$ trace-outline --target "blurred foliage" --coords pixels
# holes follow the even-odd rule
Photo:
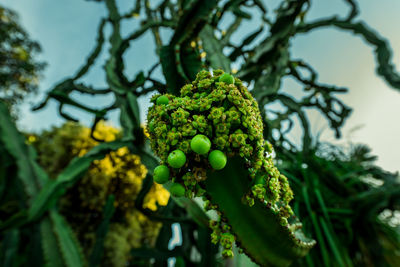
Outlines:
[[[304,225],[304,231],[311,234],[317,241],[319,245],[303,260],[296,264],[303,265],[328,266],[332,264],[342,266],[400,266],[400,178],[398,173],[390,173],[375,165],[376,158],[370,154],[370,149],[364,145],[352,145],[346,148],[323,143],[319,143],[310,149],[311,155],[306,156],[302,153],[282,153],[277,157],[278,166],[282,172],[288,175],[295,194],[294,209],[296,214],[301,218]]]
[[[21,101],[27,94],[37,92],[38,84],[38,80],[45,64],[35,59],[36,54],[41,51],[40,45],[31,39],[24,29],[19,25],[18,17],[15,12],[0,5],[0,99],[6,102],[13,111],[13,115],[16,116],[15,105]]]
[[[35,160],[36,156],[32,147],[27,145],[25,139],[16,129],[8,110],[8,106],[4,102],[0,101],[0,154],[0,193],[1,201],[0,208],[1,220],[0,227],[2,235],[0,259],[2,266],[24,266],[29,265],[40,266],[46,264],[53,266],[84,266],[84,261],[81,248],[72,230],[64,218],[57,210],[54,201],[49,201],[46,206],[48,212],[38,220],[34,219],[38,211],[31,213],[27,211],[28,207],[35,209],[35,203],[42,202],[41,192],[50,190],[45,185],[55,184],[50,180],[48,176]],[[71,178],[71,170],[62,173],[66,179]]]
[[[125,266],[131,259],[130,249],[146,246],[150,247],[154,246],[161,224],[150,220],[134,207],[135,200],[142,186],[143,180],[146,176],[147,170],[137,155],[130,154],[128,148],[124,147],[106,155],[104,159],[94,161],[87,172],[60,200],[60,212],[64,215],[79,239],[86,255],[90,255],[96,240],[96,231],[102,220],[103,209],[110,195],[114,195],[114,213],[109,225],[109,230],[105,238],[104,245],[105,257],[102,261],[102,266]],[[38,163],[49,173],[50,177],[55,179],[74,157],[83,155],[99,143],[90,138],[90,129],[70,121],[59,128],[54,128],[39,135],[29,135],[28,138],[32,143],[38,154]],[[160,185],[154,184],[144,199],[143,207],[156,211],[158,205],[166,206],[169,198],[169,192]],[[110,143],[122,135],[118,130],[103,123],[99,123],[93,135]]]
[[[293,58],[289,50],[294,37],[329,27],[352,33],[373,48],[377,64],[376,73],[396,90],[400,90],[400,75],[395,70],[388,42],[358,17],[359,10],[355,0],[343,0],[349,7],[348,13],[310,20],[307,15],[313,2],[305,0],[281,0],[276,10],[271,10],[262,0],[216,1],[184,0],[172,1],[168,0],[158,1],[135,0],[131,10],[119,10],[115,0],[100,0],[95,3],[104,5],[109,13],[100,21],[96,43],[91,53],[76,73],[61,81],[49,90],[46,99],[34,109],[43,108],[51,98],[59,103],[59,114],[69,121],[80,120],[64,110],[67,105],[94,115],[90,136],[100,143],[81,157],[75,157],[55,179],[51,179],[36,163],[34,151],[17,132],[0,102],[0,140],[1,216],[0,229],[2,233],[0,259],[4,266],[20,265],[29,262],[41,262],[41,247],[45,253],[45,261],[52,266],[84,266],[80,247],[71,234],[70,228],[57,210],[58,199],[82,179],[94,160],[100,160],[111,152],[127,146],[131,154],[138,155],[148,171],[135,201],[135,207],[151,220],[163,223],[154,248],[138,248],[131,251],[133,257],[152,261],[152,266],[166,266],[169,257],[175,257],[189,266],[216,266],[222,262],[216,255],[218,248],[211,244],[210,231],[207,226],[208,218],[196,204],[186,199],[174,199],[155,211],[143,207],[145,196],[153,186],[152,171],[159,161],[151,153],[141,126],[138,99],[152,92],[178,95],[181,87],[195,79],[195,75],[203,68],[222,69],[227,72],[231,71],[249,87],[259,106],[264,124],[264,138],[274,145],[280,170],[289,178],[295,194],[293,206],[295,212],[304,222],[304,231],[319,242],[309,255],[293,264],[303,266],[397,266],[399,253],[398,240],[399,227],[393,218],[399,211],[399,179],[397,174],[391,174],[375,166],[365,148],[359,147],[348,153],[337,147],[317,143],[310,130],[308,111],[315,110],[323,116],[337,137],[341,136],[341,129],[352,109],[339,98],[349,89],[320,83],[316,69],[300,58]],[[151,68],[129,74],[124,57],[132,44],[148,33],[152,35],[156,48],[156,61]],[[107,142],[94,134],[98,124],[111,110],[119,110],[123,136],[115,141]],[[94,64],[106,43],[109,50],[104,68],[107,85],[103,88],[96,88],[81,81]],[[89,266],[97,266],[102,255],[104,233],[112,214],[112,197],[106,201],[100,225],[96,232],[95,253],[89,256]],[[108,106],[99,107],[88,106],[75,97],[77,93],[92,95],[108,95],[112,101]],[[172,233],[171,224],[175,222],[180,223],[182,234],[182,245],[170,250],[168,246]],[[302,98],[281,89],[283,79],[294,79],[303,89]],[[303,131],[301,144],[293,144],[287,136],[291,129],[298,124]],[[122,25],[129,21],[139,22],[126,36],[121,34]],[[259,24],[258,28],[253,28],[244,36],[238,33],[242,28],[249,29],[249,22]],[[277,102],[284,108],[277,110],[270,107]],[[273,243],[277,240],[264,240]]]

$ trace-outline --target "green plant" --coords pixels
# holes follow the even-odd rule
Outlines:
[[[55,192],[57,187],[60,191],[60,185],[64,184],[79,175],[81,170],[87,168],[82,159],[75,162],[60,175],[64,178],[56,182],[51,181],[48,175],[39,166],[35,160],[35,153],[31,146],[26,145],[24,137],[17,131],[9,114],[7,105],[0,100],[0,145],[1,151],[0,156],[1,186],[1,205],[2,219],[0,228],[4,236],[1,243],[1,251],[0,260],[4,266],[35,264],[40,265],[50,262],[55,266],[83,266],[83,256],[81,247],[73,233],[71,228],[64,218],[58,211],[54,204],[54,200],[49,198],[54,197],[54,193],[49,195],[49,191]],[[46,215],[43,216],[43,206],[46,206]],[[29,249],[34,249],[32,253],[28,253]],[[45,203],[46,198],[51,201]],[[26,240],[25,244],[19,241]],[[32,208],[28,213],[27,208]],[[58,190],[56,194],[61,195]],[[8,177],[13,179],[4,179]]]
[[[107,154],[103,159],[94,161],[84,176],[60,198],[59,208],[60,212],[66,219],[82,245],[85,258],[89,259],[95,257],[95,247],[99,241],[98,227],[100,228],[104,208],[111,197],[113,198],[112,204],[113,212],[108,221],[108,229],[101,232],[104,243],[102,247],[104,252],[103,256],[99,256],[103,266],[125,266],[127,262],[133,262],[130,250],[143,246],[154,246],[161,224],[150,220],[135,207],[135,201],[142,187],[142,183],[147,174],[147,170],[141,162],[139,157],[130,153],[127,147],[123,147]],[[70,162],[75,156],[83,156],[99,143],[90,137],[90,129],[77,123],[69,122],[58,128],[54,128],[39,135],[29,135],[32,144],[38,154],[38,162],[47,172],[51,174],[51,178],[56,179],[59,174]],[[144,199],[143,207],[153,210],[168,203],[169,193],[159,185],[154,184]],[[103,140],[114,141],[121,137],[121,132],[117,129],[100,122],[93,135]]]
[[[47,264],[54,265],[79,266],[87,263],[105,266],[126,266],[126,262],[134,262],[138,259],[132,259],[131,250],[143,246],[153,247],[162,224],[150,220],[135,207],[135,201],[141,190],[143,180],[147,174],[146,168],[142,165],[138,156],[130,154],[126,147],[122,147],[106,154],[104,158],[96,160],[89,167],[86,174],[72,187],[67,189],[65,193],[60,199],[57,211],[51,211],[51,218],[45,217],[38,222],[41,228],[42,241],[38,240],[39,244],[37,257]],[[84,156],[99,143],[90,138],[90,129],[76,123],[67,123],[62,126],[45,132],[40,135],[28,134],[29,149],[35,148],[37,152],[37,161],[46,172],[50,174],[49,183],[63,179],[62,170],[66,168],[76,156]],[[154,211],[159,207],[167,205],[169,197],[169,193],[159,185],[154,184],[144,198],[143,207]],[[75,255],[74,263],[63,262],[61,258],[69,257],[67,252],[54,250],[47,239],[56,238],[57,245],[62,250],[70,245],[67,241],[59,240],[64,231],[69,231],[70,239],[76,239],[73,249],[79,252],[79,258]],[[109,141],[113,141],[120,136],[120,131],[112,127],[99,123],[94,134],[98,137]],[[18,196],[16,193],[6,194],[9,198],[3,202],[3,208],[15,202]],[[50,254],[60,254],[61,259],[54,259]],[[19,251],[26,249],[25,244],[19,244]],[[60,224],[59,229],[51,230],[55,223]],[[21,240],[26,238],[27,233],[21,232]],[[18,209],[9,212],[18,213]],[[37,165],[37,169],[44,173]],[[20,194],[25,193],[16,191]]]
[[[304,231],[313,235],[319,245],[311,251],[307,258],[296,262],[301,266],[308,266],[312,263],[316,266],[338,265],[343,266],[396,266],[400,264],[400,241],[399,222],[395,215],[399,208],[400,194],[400,181],[398,173],[390,173],[375,165],[376,158],[370,154],[370,149],[364,145],[353,145],[347,148],[332,145],[324,143],[316,143],[310,150],[310,154],[304,154],[300,152],[285,152],[277,154],[280,170],[288,176],[295,194],[294,210],[302,219]]]
[[[263,139],[263,126],[257,103],[239,79],[231,81],[232,75],[227,76],[220,70],[215,70],[212,75],[207,71],[201,71],[193,82],[182,87],[180,98],[170,95],[166,96],[169,100],[168,104],[162,106],[157,104],[161,96],[156,95],[151,99],[157,103],[149,109],[148,120],[154,123],[154,131],[150,132],[151,145],[163,165],[167,160],[171,167],[170,171],[173,182],[170,188],[171,194],[176,196],[201,197],[207,203],[205,208],[216,210],[219,216],[218,221],[212,221],[213,229],[213,242],[219,242],[224,247],[223,256],[233,256],[232,248],[235,240],[240,241],[240,247],[259,264],[287,265],[295,258],[305,255],[315,242],[304,237],[302,233],[297,233],[302,226],[294,218],[289,202],[294,197],[287,180],[274,166],[272,158],[265,155],[272,152],[272,146]],[[192,124],[196,115],[202,115],[207,118],[204,122],[207,136],[197,134],[197,129]],[[272,247],[261,239],[266,236],[270,239],[279,239],[283,245],[281,250]],[[270,223],[262,227],[245,221],[255,220],[254,215]],[[187,150],[186,155],[179,149],[183,143],[191,142],[192,151]],[[227,171],[209,171],[209,164],[216,170],[221,170],[228,161]],[[256,177],[265,181],[255,184]],[[207,155],[210,148],[217,149]],[[248,172],[243,170],[248,164]],[[225,140],[223,145],[219,139]],[[245,218],[243,214],[250,214]],[[228,160],[225,154],[229,155]]]
[[[239,156],[232,157],[228,154],[226,166],[222,169],[205,173],[200,169],[193,170],[199,179],[208,178],[201,183],[187,175],[182,185],[181,176],[173,176],[181,186],[203,183],[213,202],[206,202],[209,208],[216,209],[215,202],[223,210],[231,225],[222,225],[215,221],[209,223],[209,217],[192,201],[182,197],[174,198],[166,206],[155,211],[143,207],[144,198],[153,186],[153,170],[160,162],[150,151],[148,141],[142,129],[138,100],[153,92],[168,97],[159,99],[159,110],[170,106],[172,100],[189,93],[192,88],[183,86],[190,83],[202,69],[221,69],[235,74],[245,85],[250,86],[261,116],[264,140],[271,141],[278,157],[276,162],[283,174],[288,177],[296,196],[292,206],[304,223],[303,230],[318,241],[317,247],[295,264],[304,266],[333,265],[382,265],[396,263],[398,249],[392,239],[398,231],[379,218],[382,209],[394,213],[398,208],[394,203],[397,195],[396,177],[361,164],[349,164],[345,161],[332,162],[331,157],[314,157],[316,152],[306,110],[319,111],[339,138],[341,127],[352,110],[337,96],[347,92],[346,88],[320,83],[315,69],[300,58],[293,58],[290,48],[293,39],[317,29],[332,28],[350,32],[372,46],[377,62],[377,74],[396,90],[400,88],[399,75],[395,70],[388,42],[358,17],[359,11],[355,0],[346,1],[350,12],[310,21],[308,15],[312,2],[305,0],[283,0],[272,13],[262,1],[176,1],[164,0],[159,2],[136,0],[131,10],[119,10],[115,0],[96,1],[105,5],[108,14],[99,22],[98,37],[93,50],[77,72],[53,85],[45,100],[34,109],[43,108],[50,99],[57,101],[60,115],[68,120],[80,120],[64,110],[68,105],[93,115],[91,137],[101,143],[84,156],[73,159],[55,181],[50,181],[36,166],[32,149],[26,146],[14,127],[6,118],[6,112],[0,113],[0,164],[1,177],[18,177],[18,179],[1,179],[1,188],[11,188],[10,193],[21,196],[17,205],[3,207],[4,220],[0,221],[0,228],[4,237],[1,241],[5,253],[0,256],[2,262],[15,264],[18,259],[32,257],[19,249],[21,233],[31,234],[32,248],[40,248],[40,242],[46,242],[49,253],[48,262],[57,263],[63,252],[53,242],[61,236],[70,244],[75,244],[70,236],[59,234],[69,232],[53,213],[66,189],[79,181],[92,162],[123,146],[129,147],[130,152],[139,156],[149,171],[135,200],[135,207],[153,221],[163,223],[153,249],[146,247],[133,249],[129,252],[136,259],[162,266],[172,257],[191,266],[218,266],[223,262],[217,255],[218,247],[213,244],[219,240],[225,256],[231,256],[232,230],[244,239],[245,246],[252,249],[246,253],[256,255],[258,261],[272,261],[286,264],[298,255],[286,247],[294,248],[291,234],[294,230],[302,238],[296,221],[287,222],[293,227],[282,231],[282,226],[273,219],[285,217],[269,211],[257,200],[250,210],[238,196],[248,195],[248,202],[261,197],[267,181],[261,177],[246,180],[248,166],[242,169],[243,158]],[[151,68],[139,70],[136,74],[129,74],[124,59],[131,44],[143,38],[148,32],[154,39],[156,60]],[[193,115],[191,125],[169,134],[167,138],[185,154],[190,154],[190,142],[176,142],[198,133],[209,136],[209,118],[202,114],[210,105],[204,101],[200,106],[205,110]],[[119,110],[122,135],[119,141],[102,140],[94,134],[99,122],[114,110]],[[81,82],[93,65],[107,42],[109,50],[104,65],[106,88],[96,88]],[[109,94],[113,100],[109,105],[97,108],[82,103],[73,96],[76,92],[95,96]],[[244,123],[237,110],[216,110],[211,115],[218,121],[219,114],[230,112],[231,126],[223,124],[217,128],[220,133]],[[168,246],[171,236],[171,223],[179,222],[182,232],[182,245],[170,250]],[[294,79],[304,90],[301,98],[282,90],[282,81],[287,78]],[[231,147],[237,151],[249,140],[249,132],[239,129],[233,133]],[[294,118],[298,118],[303,133],[301,144],[292,144],[286,134],[296,123]],[[60,230],[38,238],[37,224],[50,217],[53,228]],[[369,171],[383,180],[384,185],[373,188],[358,180]],[[184,122],[191,113],[184,107],[170,118],[174,126]],[[237,38],[239,29],[252,19],[260,24],[259,28]],[[125,36],[121,32],[122,26],[139,19],[138,27]],[[148,132],[152,135],[157,131],[165,131],[157,121],[148,121]],[[225,136],[210,140],[222,152],[228,144]],[[74,246],[65,257],[79,263],[79,248]],[[363,207],[350,216],[342,216],[348,210],[347,201],[354,207]],[[281,111],[271,111],[267,105],[271,103],[281,103],[285,108]],[[110,204],[104,207],[104,226],[109,215]],[[234,223],[237,218],[246,218],[241,226]],[[202,80],[201,88],[207,88],[209,81]],[[273,183],[281,185],[287,183],[283,178]],[[165,39],[164,29],[173,35]],[[265,232],[266,224],[276,227]],[[207,164],[207,156],[197,155]],[[208,98],[200,93],[197,99]],[[194,159],[188,158],[186,162],[192,164]],[[333,187],[327,177],[336,182]],[[142,264],[128,261],[127,265]],[[102,241],[96,247],[101,251]],[[283,238],[276,242],[277,234]],[[226,22],[228,17],[232,17],[232,22]],[[90,265],[96,266],[95,258]],[[22,195],[18,188],[24,188]],[[243,149],[243,155],[249,152]]]

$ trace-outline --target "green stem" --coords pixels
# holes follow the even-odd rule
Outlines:
[[[294,259],[305,256],[315,243],[313,240],[306,238],[300,229],[295,230],[291,230],[290,226],[283,226],[279,215],[266,205],[258,201],[251,207],[242,203],[241,199],[251,187],[251,181],[248,171],[245,167],[243,158],[238,157],[228,158],[228,164],[222,171],[209,171],[205,183],[207,193],[210,195],[212,203],[218,205],[218,210],[222,212],[222,216],[228,220],[228,224],[232,227],[232,231],[236,236],[236,241],[253,260],[261,265],[288,266]]]

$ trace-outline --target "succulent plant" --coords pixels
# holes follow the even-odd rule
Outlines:
[[[263,137],[263,125],[258,105],[244,84],[238,79],[220,70],[211,72],[204,70],[198,73],[195,80],[181,89],[181,97],[169,94],[153,96],[151,101],[155,104],[149,108],[148,117],[149,125],[148,129],[152,148],[161,160],[159,168],[165,168],[169,165],[169,178],[172,183],[169,187],[172,195],[180,197],[184,195],[189,198],[202,197],[206,204],[205,208],[215,210],[219,216],[218,220],[210,221],[213,243],[219,243],[223,248],[222,255],[226,257],[233,256],[232,246],[235,241],[253,260],[260,264],[288,265],[295,257],[304,256],[316,242],[305,237],[300,230],[301,225],[295,217],[289,203],[293,197],[293,193],[285,176],[275,167],[271,156],[273,148]],[[182,144],[191,144],[188,148],[182,149]],[[282,246],[287,249],[276,249]],[[274,244],[277,239],[279,244]]]
[[[101,143],[72,160],[54,180],[50,179],[59,166],[48,157],[49,175],[36,164],[34,152],[17,131],[0,100],[0,174],[2,199],[15,196],[19,205],[2,205],[1,238],[0,264],[55,266],[63,259],[66,266],[95,266],[99,264],[104,246],[111,248],[103,253],[114,257],[112,262],[125,264],[124,255],[144,258],[156,266],[165,266],[171,257],[176,257],[176,266],[219,266],[220,258],[215,256],[218,247],[210,243],[211,239],[224,247],[223,256],[232,256],[232,243],[236,242],[254,259],[262,265],[288,265],[292,259],[305,254],[312,242],[304,238],[295,219],[282,205],[292,197],[285,177],[274,170],[272,162],[254,159],[260,145],[254,142],[254,133],[259,130],[243,121],[241,101],[223,90],[215,90],[217,81],[240,90],[239,81],[227,73],[202,78],[195,84],[191,83],[202,68],[219,68],[234,72],[245,82],[253,85],[252,93],[258,102],[264,121],[268,126],[263,135],[276,146],[278,167],[289,177],[296,196],[294,210],[304,220],[304,231],[316,237],[319,244],[306,258],[296,260],[295,266],[350,266],[355,265],[398,266],[398,233],[380,222],[378,215],[386,207],[397,212],[399,206],[392,199],[399,195],[396,186],[397,176],[387,175],[365,166],[364,162],[353,165],[327,157],[321,159],[313,147],[313,137],[306,110],[316,111],[325,117],[331,129],[340,137],[343,124],[351,113],[351,108],[337,95],[348,91],[344,87],[321,84],[317,70],[301,58],[292,54],[293,39],[318,29],[339,29],[359,37],[372,46],[377,63],[377,74],[395,89],[400,90],[399,75],[395,68],[389,43],[364,21],[360,21],[357,0],[345,1],[349,8],[347,15],[339,14],[310,20],[308,15],[313,3],[306,0],[282,0],[275,10],[261,1],[168,1],[137,1],[132,10],[123,13],[115,0],[95,1],[104,6],[108,13],[100,20],[95,46],[77,71],[55,84],[34,110],[43,109],[51,100],[57,102],[60,116],[71,121],[80,121],[68,107],[73,107],[93,116],[90,137]],[[67,220],[54,208],[69,187],[83,180],[93,161],[100,161],[112,151],[116,152],[127,145],[149,170],[135,204],[136,208],[152,203],[145,211],[148,218],[163,224],[154,249],[144,248],[128,251],[126,246],[114,246],[118,240],[131,235],[129,227],[108,227],[114,206],[113,199],[108,197],[97,233],[94,256],[87,265]],[[169,109],[162,114],[162,119],[148,120],[148,128],[164,166],[169,169],[166,159],[173,150],[180,150],[186,156],[182,167],[172,169],[165,185],[176,195],[204,195],[206,208],[219,211],[220,218],[209,223],[214,233],[210,236],[207,217],[192,200],[176,197],[165,208],[152,212],[155,202],[144,201],[144,196],[163,185],[153,186],[152,170],[157,166],[157,161],[147,149],[147,141],[141,127],[139,99],[154,90],[164,95],[155,96],[152,102]],[[132,77],[128,67],[133,61],[125,61],[129,49],[136,50],[138,42],[147,34],[153,34],[157,60],[150,69],[145,63]],[[102,139],[94,133],[101,120],[109,117],[111,111],[118,110],[123,136],[117,141]],[[106,46],[110,48],[104,66],[105,88],[93,87],[82,81],[89,82],[88,75]],[[208,153],[193,153],[191,146],[192,137],[202,134],[212,142]],[[76,96],[81,94],[98,96],[111,95],[109,105],[96,107]],[[171,223],[180,223],[183,244],[170,251]],[[301,144],[292,144],[287,136],[295,122],[292,117],[298,117],[303,133]],[[300,98],[282,90],[283,80],[295,79],[305,94]],[[359,178],[374,176],[385,177],[385,187],[366,187]],[[275,101],[283,105],[287,111],[275,113],[272,120],[264,115],[271,112],[267,105]],[[121,25],[138,20],[142,21],[129,34],[122,34]],[[260,29],[246,33],[241,30],[251,21],[261,21]],[[196,110],[190,110],[183,104],[186,96],[195,102]],[[255,177],[250,176],[253,166],[259,167]],[[267,142],[264,150],[270,155],[272,149]],[[164,38],[164,30],[171,32],[171,38]],[[114,233],[104,241],[106,232]],[[158,80],[161,71],[165,82]],[[65,155],[65,151],[59,150],[56,155]],[[194,162],[202,163],[190,169]],[[126,218],[135,222],[141,218]],[[136,261],[130,266],[140,266]],[[42,246],[45,253],[38,253]],[[287,218],[288,226],[282,225]],[[196,250],[202,255],[193,255]],[[271,135],[277,130],[278,136]]]

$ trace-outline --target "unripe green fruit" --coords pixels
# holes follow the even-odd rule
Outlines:
[[[164,165],[160,165],[160,166],[155,167],[153,177],[155,182],[160,184],[164,184],[165,183],[169,180],[170,172],[168,167]]]
[[[167,160],[169,165],[174,168],[180,168],[184,165],[186,161],[186,157],[183,151],[179,150],[174,150],[168,155],[168,159]]]
[[[185,189],[181,184],[177,183],[173,183],[170,188],[169,190],[171,194],[172,195],[176,197],[181,197],[185,195]]]
[[[227,73],[222,74],[219,78],[219,82],[223,82],[229,84],[234,84],[234,77],[231,75]]]
[[[161,96],[159,96],[156,101],[156,104],[159,105],[167,105],[169,102],[169,100],[167,96],[163,95]]]
[[[192,138],[190,145],[192,150],[197,153],[201,155],[207,154],[209,151],[211,147],[211,142],[208,137],[204,135],[198,134]]]
[[[227,162],[227,158],[225,154],[222,151],[218,150],[213,150],[209,155],[208,160],[213,169],[218,170],[220,170],[224,168]]]

